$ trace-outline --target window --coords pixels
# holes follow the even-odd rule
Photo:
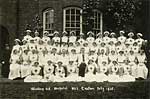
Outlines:
[[[64,22],[63,27],[63,31],[68,31],[66,32],[70,33],[70,31],[75,31],[78,36],[80,32],[81,34],[82,30],[82,15],[81,17],[82,9],[81,8],[73,7],[68,7],[70,8],[65,8],[63,14],[64,12],[64,17],[63,18]]]
[[[102,32],[102,13],[101,12],[97,10],[93,10],[94,22],[93,26],[94,24],[93,29],[93,31],[96,35],[98,32]]]
[[[43,30],[45,31],[49,31],[50,34],[53,33],[54,29],[54,10],[52,9],[48,9],[44,11],[43,14]]]

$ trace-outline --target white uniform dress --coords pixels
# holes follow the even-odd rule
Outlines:
[[[31,62],[31,64],[37,61],[38,61],[38,54],[36,54],[30,53],[29,55],[29,59]]]
[[[135,51],[133,52],[137,54],[138,53],[140,49],[139,46],[133,46],[132,45],[131,50]]]
[[[135,77],[131,75],[130,76],[131,68],[129,65],[124,65],[123,69],[124,67],[124,72],[123,76],[120,77],[120,81],[123,82],[134,82],[135,81]]]
[[[46,44],[47,46],[47,44],[50,40],[50,38],[46,36],[45,35],[42,39],[45,45]]]
[[[137,54],[136,56],[138,60],[139,63],[144,63],[146,60],[146,55],[145,54],[141,55],[142,54]]]
[[[109,74],[108,77],[108,81],[111,82],[120,82],[120,78],[118,74],[117,76],[117,73],[119,69],[119,67],[118,66],[114,66],[114,64],[111,68],[112,70],[112,74]]]
[[[118,57],[117,54],[112,55],[111,53],[108,57],[109,57],[110,62],[117,61],[118,61]]]
[[[39,58],[38,60],[40,65],[40,66],[44,66],[47,65],[47,61],[51,59],[49,55],[50,54],[38,54]]]
[[[37,66],[38,67],[32,66],[31,69],[31,73],[32,75],[27,76],[24,80],[24,82],[40,82],[42,80],[42,76],[40,76],[41,67]]]
[[[136,58],[135,54],[131,55],[129,55],[127,56],[129,61],[132,62],[134,62]]]
[[[30,51],[35,50],[36,50],[36,44],[34,43],[30,43],[28,44],[29,48]]]
[[[10,65],[10,69],[9,76],[8,78],[12,80],[16,78],[20,77],[20,75],[21,65],[17,63],[19,62],[17,61],[20,61],[20,57],[17,53],[16,55],[12,54],[11,57],[11,61],[12,61]]]
[[[96,81],[96,75],[94,73],[95,69],[97,69],[97,67],[96,63],[92,62],[94,63],[88,65],[87,68],[88,71],[85,75],[85,81],[90,82]]]
[[[77,39],[77,37],[75,36],[70,36],[69,38],[69,42],[75,43]]]
[[[65,79],[65,71],[63,66],[57,66],[55,72],[55,76],[54,81],[57,82],[64,82],[65,81],[64,77]]]
[[[54,68],[53,64],[49,65],[45,65],[44,68],[44,72],[43,70],[44,74],[44,78],[43,81],[45,82],[49,82],[54,81]]]
[[[89,43],[89,46],[92,46],[92,44],[95,40],[95,38],[93,37],[89,37],[85,40]]]
[[[81,38],[77,41],[79,42],[82,47],[85,41],[83,38]]]
[[[69,56],[66,54],[64,55],[60,55],[58,56],[58,60],[60,60],[64,63],[62,64],[66,66],[67,65],[69,60]]]
[[[97,54],[93,54],[95,55],[90,55],[88,56],[88,60],[92,59],[95,63],[98,57]]]
[[[137,77],[135,78],[139,78],[140,77],[144,79],[147,79],[148,71],[148,70],[145,64],[143,63],[139,63],[137,67]]]
[[[100,72],[96,73],[96,81],[99,82],[103,82],[108,80],[108,76],[105,74],[108,70],[108,66],[103,66],[101,63],[99,70],[100,68]]]
[[[28,50],[28,44],[23,45],[21,47],[22,51],[27,50]]]
[[[30,35],[25,35],[27,36],[24,36],[23,40],[26,40],[28,44],[32,38]]]
[[[137,42],[138,46],[140,46],[141,47],[144,41],[144,39],[140,38],[138,39],[136,39],[135,42]]]
[[[33,40],[34,38],[34,43],[37,44],[38,44],[41,38],[39,37],[34,37]]]
[[[125,36],[121,36],[119,37],[118,38],[118,42],[119,40],[122,44],[125,43],[126,39],[126,37]]]
[[[18,55],[21,55],[22,50],[21,52],[21,46],[19,45],[14,45],[12,49],[11,54],[15,51],[13,50],[17,50]]]
[[[55,42],[61,43],[60,42],[60,37],[59,37],[56,36],[51,39]]]
[[[131,69],[131,75],[134,77],[138,76],[137,75],[137,70],[136,72],[137,68],[137,64],[134,63],[136,62],[133,62],[129,63],[129,65]]]
[[[31,67],[29,63],[29,55],[24,53],[22,54],[23,64],[21,66],[21,76],[22,78],[27,76],[31,74],[31,70],[30,72],[31,68]]]
[[[99,55],[98,58],[98,65],[100,66],[104,60],[107,64],[108,62],[108,56],[106,55]]]
[[[64,36],[61,38],[62,42],[67,43],[68,41],[68,37],[66,36]]]
[[[59,55],[57,54],[50,54],[49,56],[50,60],[54,63],[57,63],[58,59],[59,59]]]
[[[74,63],[77,62],[78,56],[78,54],[74,54],[70,53],[69,56],[69,61],[73,61]]]
[[[103,38],[98,38],[94,41],[98,44],[99,47],[101,45],[102,39]]]
[[[110,37],[106,36],[104,37],[103,38],[103,42],[107,44],[110,42]]]
[[[67,75],[66,81],[76,82],[78,77],[78,75],[77,64],[73,62],[73,64],[68,64],[67,67],[68,77]]]
[[[134,45],[132,44],[136,41],[132,38],[128,38],[127,40],[126,38],[126,42],[131,45]]]
[[[38,44],[37,46],[37,50],[40,54],[41,53],[45,50],[45,46],[42,44]]]

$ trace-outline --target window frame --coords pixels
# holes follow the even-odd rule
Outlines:
[[[54,26],[55,22],[54,21],[55,20],[54,17],[54,13],[55,15],[54,10],[55,9],[49,8],[43,11],[43,31],[49,31],[50,34],[52,34],[54,30]],[[53,22],[53,23],[50,22],[49,24],[51,25],[50,28],[47,29],[46,26],[46,13],[49,13],[49,20],[53,20]],[[52,17],[51,17],[52,11],[53,13]],[[53,18],[54,19],[50,19],[52,18]]]
[[[77,28],[77,26],[73,27],[72,26],[68,27],[66,25],[67,21],[66,18],[67,16],[66,11],[68,10],[75,9],[75,14],[74,12],[75,19],[74,23],[77,24],[77,18],[76,20],[77,13],[76,15],[76,10],[79,10],[80,12],[79,17],[80,15],[80,21],[79,22],[80,26],[79,29],[81,34],[82,32],[82,14],[81,16],[82,12],[82,8],[78,7],[66,7],[68,8],[64,8],[63,11],[63,31],[66,31],[66,28],[71,28],[69,29],[73,28]],[[69,24],[73,23],[71,21],[71,15],[72,17],[71,10],[69,14],[68,14],[70,19],[69,20]]]
[[[93,10],[94,23],[92,24],[94,24],[93,31],[94,32],[97,34],[99,32],[103,32],[102,27],[103,29],[103,16],[102,12],[96,9]],[[101,15],[98,15],[99,14]]]

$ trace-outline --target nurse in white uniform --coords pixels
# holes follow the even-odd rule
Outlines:
[[[117,73],[119,69],[119,67],[116,61],[113,61],[111,66],[110,67],[112,73],[109,73],[108,77],[108,81],[111,82],[120,82],[120,78],[118,74]]]
[[[131,75],[130,76],[131,68],[129,65],[126,65],[124,68],[124,75],[120,77],[120,81],[123,82],[134,82],[135,81],[135,77]]]
[[[63,65],[63,61],[62,60],[58,60],[57,64],[56,65],[55,73],[54,82],[64,82],[66,80],[64,79],[66,74],[65,73],[65,69]]]
[[[96,79],[97,77],[96,81],[99,82],[107,81],[108,80],[108,76],[106,74],[108,71],[108,65],[106,61],[103,61],[101,65],[99,66],[96,74]]]
[[[95,41],[94,34],[92,31],[89,31],[87,34],[88,36],[86,40],[89,44],[89,47],[93,45],[91,44]]]
[[[69,42],[72,42],[74,45],[77,40],[76,32],[75,31],[71,31],[70,33]]]
[[[75,82],[77,81],[78,76],[78,72],[77,63],[73,60],[70,59],[68,64],[67,67],[67,76],[66,81]]]
[[[11,55],[10,62],[10,68],[9,77],[8,78],[12,80],[16,78],[20,77],[21,66],[20,61],[20,55],[18,55],[17,50],[16,48],[16,50],[14,49]]]
[[[124,36],[125,32],[123,31],[121,31],[119,32],[120,36],[118,37],[118,41],[122,42],[120,43],[123,44],[124,44],[126,40],[126,37]]]
[[[147,79],[148,71],[148,70],[145,64],[143,63],[139,63],[137,67],[137,77],[135,78],[138,78]]]
[[[38,43],[41,38],[39,36],[39,32],[36,30],[34,34],[36,36],[32,39],[34,39],[34,43],[37,44],[38,44]]]
[[[26,30],[26,34],[23,38],[23,40],[26,40],[29,44],[30,40],[31,39],[32,39],[31,35],[30,37],[31,31],[32,30]]]
[[[89,60],[87,67],[87,73],[85,75],[85,81],[90,82],[97,80],[96,79],[96,75],[97,65],[92,58],[90,59]]]
[[[128,33],[129,38],[126,39],[126,42],[131,45],[134,45],[132,44],[136,41],[133,39],[134,34],[135,33],[132,32]]]
[[[34,62],[31,68],[31,75],[27,76],[24,80],[24,82],[40,82],[42,80],[42,76],[40,75],[41,69],[40,65],[39,67],[39,62]]]
[[[54,65],[51,60],[48,60],[46,66],[45,64],[43,72],[44,74],[44,79],[41,81],[48,82],[53,82],[54,80],[54,69],[55,69]]]

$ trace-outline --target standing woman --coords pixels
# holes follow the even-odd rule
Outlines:
[[[21,67],[20,63],[21,59],[20,61],[20,53],[19,55],[17,49],[14,49],[11,55],[10,62],[10,68],[9,77],[8,78],[12,80],[20,77],[20,70],[21,68],[20,65]]]

